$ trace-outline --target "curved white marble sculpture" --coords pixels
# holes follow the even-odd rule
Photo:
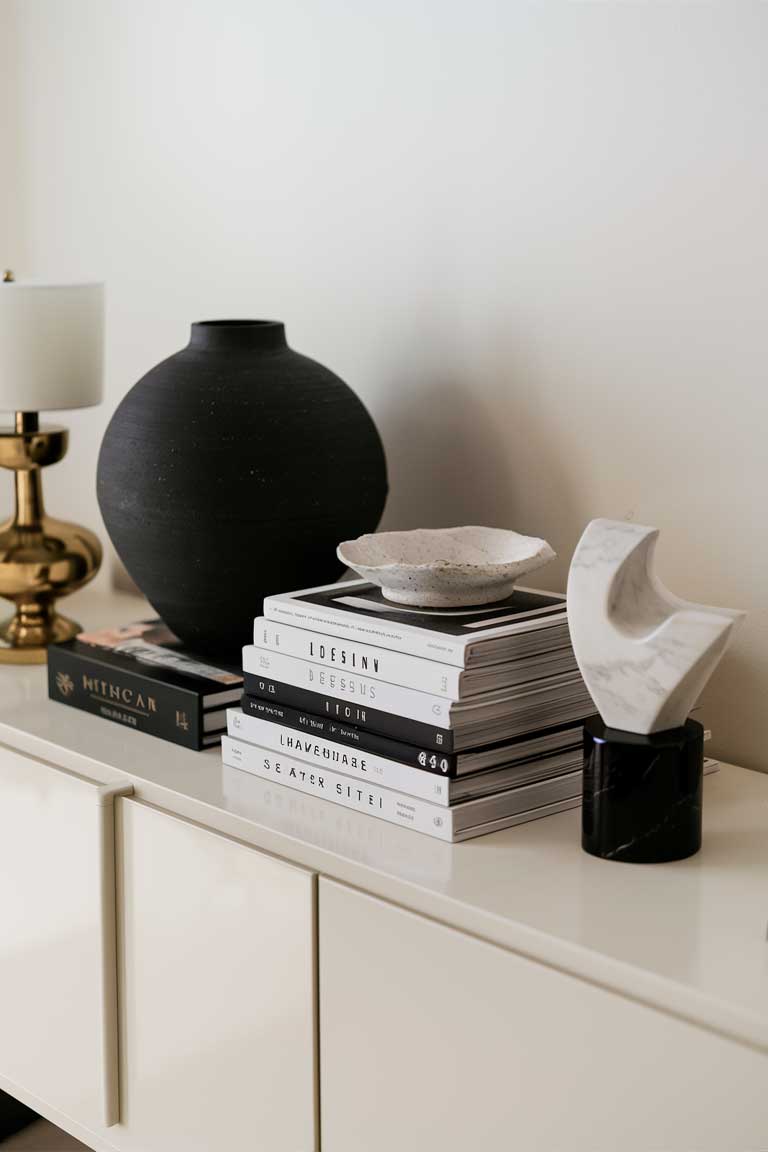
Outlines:
[[[725,649],[734,628],[746,613],[687,602],[671,594],[653,573],[653,557],[659,529],[625,522],[597,519],[588,524],[575,550],[570,569],[567,592],[568,619],[576,660],[596,706],[606,726],[644,735],[683,725]]]

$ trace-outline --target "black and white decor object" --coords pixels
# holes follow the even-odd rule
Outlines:
[[[418,607],[391,603],[375,583],[352,581],[266,597],[263,615],[253,622],[253,644],[243,648],[244,690],[240,710],[229,708],[222,754],[225,766],[446,841],[464,840],[575,807],[580,803],[583,720],[592,713],[592,703],[572,655],[563,596],[520,587],[499,603],[465,607]]]
[[[688,716],[745,613],[687,602],[670,593],[653,572],[653,558],[659,529],[625,522],[597,519],[588,524],[574,552],[568,579],[568,619],[574,653],[599,715],[585,724],[582,845],[592,855],[625,862],[650,863],[682,859],[697,852],[701,844],[703,728]]]
[[[226,708],[240,699],[243,681],[237,671],[213,666],[188,655],[160,620],[149,620],[119,627],[80,633],[74,640],[49,646],[48,669],[49,699],[88,712],[112,722],[198,751],[219,742],[226,725]]]
[[[271,597],[263,603],[267,626],[259,619],[254,624],[254,644],[243,647],[243,666],[246,694],[323,716],[435,752],[457,753],[509,740],[548,727],[581,721],[591,713],[591,701],[571,652],[563,596],[523,588],[493,606],[458,609],[415,609],[388,604],[378,587],[361,580]],[[450,683],[451,666],[480,668],[495,656],[497,663],[482,693],[466,693],[466,680]],[[284,626],[294,621],[343,638],[345,643],[326,641],[321,652],[322,633],[306,632],[303,649],[293,647]],[[402,657],[417,655],[427,656],[420,689],[406,686]],[[451,661],[435,685],[436,666]],[[541,658],[548,653],[554,657],[545,670]],[[529,675],[521,673],[519,661],[525,659]],[[333,647],[337,662],[327,661]]]
[[[238,659],[240,647],[265,596],[282,589],[338,579],[344,568],[334,554],[338,540],[376,529],[387,495],[386,461],[378,431],[360,399],[335,373],[287,346],[284,324],[275,321],[222,320],[193,323],[189,345],[148,372],[122,400],[107,429],[99,456],[97,488],[100,507],[109,535],[126,569],[164,621],[189,649],[225,661]]]

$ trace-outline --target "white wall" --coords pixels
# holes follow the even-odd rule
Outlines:
[[[525,3],[439,0],[0,0],[4,53],[14,61],[18,113],[0,124],[10,140],[2,161],[15,189],[12,258],[28,275],[104,276],[109,287],[108,398],[102,409],[72,415],[73,450],[48,488],[51,509],[98,524],[93,482],[98,439],[114,405],[144,370],[185,343],[190,320],[227,315],[282,317],[295,347],[328,363],[358,390],[383,431],[392,476],[386,527],[487,521],[546,536],[561,555],[541,581],[562,588],[570,553],[586,520],[598,514],[660,525],[659,572],[680,595],[750,609],[749,621],[709,687],[704,719],[715,728],[715,749],[747,764],[768,768],[768,627],[765,529],[768,197],[768,6],[761,4]]]

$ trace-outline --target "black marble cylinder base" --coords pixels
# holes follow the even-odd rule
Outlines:
[[[690,719],[681,727],[645,736],[606,727],[600,717],[592,717],[585,725],[582,824],[582,845],[585,851],[601,858],[633,863],[656,863],[682,859],[697,853],[701,844],[703,745],[703,726]]]

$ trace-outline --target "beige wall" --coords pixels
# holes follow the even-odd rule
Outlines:
[[[383,431],[393,479],[386,526],[487,521],[546,536],[561,555],[541,581],[561,588],[579,530],[596,514],[660,525],[659,572],[680,595],[750,609],[749,621],[707,691],[705,719],[714,727],[716,751],[767,769],[768,612],[765,605],[768,534],[765,530],[768,198],[768,6],[762,4],[520,3],[454,0],[0,0],[4,52],[14,60],[18,114],[1,122],[18,152],[9,177],[13,259],[28,274],[105,277],[109,287],[108,398],[102,409],[72,415],[73,449],[48,493],[52,509],[99,523],[92,482],[99,437],[115,403],[147,367],[184,344],[189,320],[230,314],[284,318],[294,346],[330,364],[360,392]]]
[[[19,70],[16,51],[17,31],[14,6],[5,4],[0,0],[0,272],[20,258],[21,254],[21,139],[22,125]]]

